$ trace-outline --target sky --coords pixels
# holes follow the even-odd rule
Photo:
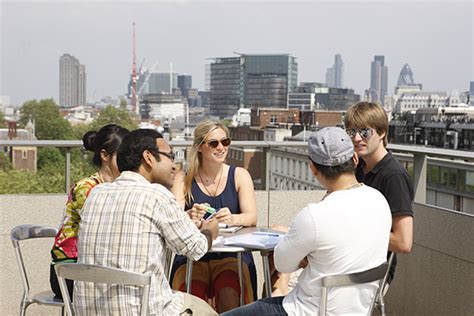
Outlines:
[[[316,1],[204,1],[188,0],[166,1],[0,1],[0,95],[9,95],[14,105],[20,105],[27,100],[49,98],[59,99],[59,57],[65,53],[73,54],[87,69],[87,98],[94,101],[106,96],[125,95],[132,65],[132,23],[136,22],[136,41],[137,67],[144,61],[144,67],[150,68],[157,63],[157,71],[169,71],[169,64],[173,63],[173,71],[193,75],[193,87],[204,89],[204,66],[208,58],[234,56],[234,52],[253,54],[274,53],[289,53],[298,58],[298,82],[325,82],[326,69],[333,65],[335,53],[340,53],[344,62],[344,85],[361,94],[370,86],[370,63],[375,55],[385,55],[385,62],[389,69],[389,93],[392,93],[402,66],[407,62],[413,70],[415,82],[422,83],[424,91],[468,91],[470,81],[474,80],[474,44],[473,29],[474,1]]]

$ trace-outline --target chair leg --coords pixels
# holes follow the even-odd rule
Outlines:
[[[379,311],[381,315],[382,316],[386,316],[386,310],[383,296],[381,294],[380,296],[376,303],[376,307]]]
[[[32,302],[27,302],[29,301],[22,300],[20,307],[20,316],[25,316],[26,314],[26,310],[28,307]]]

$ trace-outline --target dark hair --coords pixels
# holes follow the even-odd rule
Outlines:
[[[309,158],[314,167],[323,175],[326,179],[333,180],[337,179],[340,175],[345,174],[354,174],[355,167],[356,167],[354,162],[353,159],[349,159],[349,160],[339,165],[335,166],[326,166],[315,163],[311,158]]]
[[[137,171],[140,165],[141,165],[142,155],[145,150],[150,151],[155,156],[158,161],[160,160],[157,146],[156,145],[156,139],[164,137],[161,134],[155,130],[149,129],[138,129],[129,133],[123,140],[117,151],[117,164],[120,172],[125,171]]]
[[[94,131],[89,131],[83,135],[83,145],[86,150],[94,152],[93,163],[98,167],[100,167],[102,162],[100,154],[103,149],[109,154],[114,153],[118,148],[123,139],[129,132],[129,130],[118,125],[114,124],[108,124],[110,125],[103,126],[98,132]]]

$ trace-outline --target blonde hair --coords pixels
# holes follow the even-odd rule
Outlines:
[[[386,147],[388,142],[388,118],[386,113],[384,109],[377,103],[361,101],[356,103],[349,107],[344,118],[344,124],[346,129],[351,128],[361,128],[370,127],[375,129],[378,135],[385,133],[383,141],[384,147]]]
[[[188,166],[186,174],[184,181],[184,187],[185,199],[186,203],[190,203],[193,199],[192,192],[191,193],[192,182],[195,176],[197,175],[202,164],[202,159],[201,154],[199,151],[199,147],[203,144],[210,133],[217,129],[221,129],[225,132],[227,137],[229,137],[229,131],[227,127],[221,123],[216,121],[209,120],[205,120],[197,125],[194,131],[194,137],[193,144],[189,152],[188,162]]]

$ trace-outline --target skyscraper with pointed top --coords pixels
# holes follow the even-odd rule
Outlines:
[[[395,94],[398,94],[400,90],[401,91],[421,91],[422,89],[422,84],[415,83],[412,69],[411,68],[407,62],[402,68],[399,75],[396,87],[395,88]]]

